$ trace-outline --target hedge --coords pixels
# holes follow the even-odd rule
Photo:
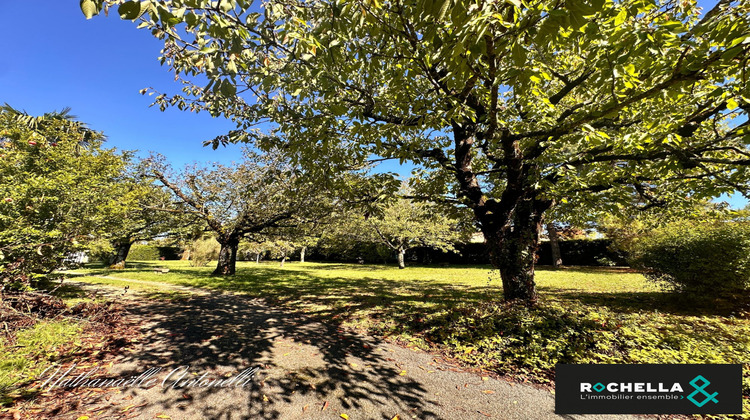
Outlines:
[[[128,254],[127,260],[132,261],[153,261],[162,259],[169,260],[178,260],[182,251],[179,247],[171,247],[135,244],[131,248]]]

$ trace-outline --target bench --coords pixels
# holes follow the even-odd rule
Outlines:
[[[168,273],[170,271],[169,268],[156,268],[155,267],[154,272],[160,274]]]

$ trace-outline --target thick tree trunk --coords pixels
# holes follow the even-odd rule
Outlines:
[[[124,238],[113,242],[113,249],[114,247],[113,253],[110,257],[109,265],[120,265],[124,266],[124,264],[131,248],[133,242],[128,238]]]
[[[439,149],[431,152],[445,167],[449,164],[454,167],[460,190],[460,197],[466,201],[480,225],[486,241],[492,265],[500,272],[503,284],[505,300],[534,304],[537,298],[534,276],[534,268],[544,212],[554,204],[551,200],[541,198],[538,186],[541,176],[539,169],[532,160],[527,160],[523,153],[542,153],[541,145],[525,150],[519,140],[509,131],[492,128],[489,133],[479,133],[480,128],[475,122],[466,120],[458,121],[451,122],[455,146],[455,162],[451,162],[440,154]],[[503,191],[498,197],[490,198],[483,190],[472,162],[476,154],[478,134],[498,136],[500,146],[495,163],[504,180]],[[492,122],[492,115],[483,115]]]
[[[217,267],[211,275],[220,276],[225,276],[234,275],[236,270],[236,263],[239,240],[240,239],[233,236],[226,237],[219,240],[221,246],[219,254]]]
[[[405,267],[405,254],[406,250],[404,249],[399,249],[398,252],[398,265],[399,269],[404,269]]]
[[[553,222],[547,223],[547,229],[550,242],[552,261],[553,267],[558,268],[562,266],[562,262],[559,244],[559,241],[557,229]]]
[[[303,246],[300,252],[300,262],[303,263],[305,262],[305,258],[307,246]]]
[[[486,228],[484,232],[490,255],[491,264],[499,270],[503,284],[504,296],[506,301],[519,300],[533,305],[537,300],[537,294],[534,276],[539,240],[543,225],[543,212],[550,206],[547,201],[529,199],[531,200],[522,200],[518,203],[514,212],[511,225],[494,231]]]

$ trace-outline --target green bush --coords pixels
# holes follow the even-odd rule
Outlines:
[[[742,222],[701,222],[682,221],[673,223],[652,231],[637,241],[634,250],[634,265],[644,270],[647,277],[651,280],[663,283],[673,290],[697,295],[713,297],[728,294],[740,293],[750,289],[750,223]]]
[[[152,261],[160,259],[160,254],[159,250],[156,246],[148,245],[136,245],[138,244],[132,246],[128,254],[127,260],[134,261]]]
[[[205,267],[210,261],[217,260],[220,252],[220,244],[213,238],[204,238],[196,240],[192,243],[189,249],[190,253],[190,265],[194,267]]]

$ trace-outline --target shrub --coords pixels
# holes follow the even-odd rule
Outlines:
[[[652,231],[639,240],[634,247],[634,265],[644,270],[649,279],[664,284],[673,290],[697,295],[712,296],[742,292],[750,289],[750,223],[742,222],[701,222],[682,221],[672,223]]]
[[[207,265],[210,261],[219,259],[218,258],[220,247],[219,243],[213,238],[208,238],[204,239],[199,239],[193,242],[189,248],[190,254],[190,265],[194,267],[202,267]]]
[[[160,254],[159,250],[157,247],[150,245],[139,245],[137,244],[132,246],[128,254],[127,260],[136,261],[152,261],[159,260]]]

